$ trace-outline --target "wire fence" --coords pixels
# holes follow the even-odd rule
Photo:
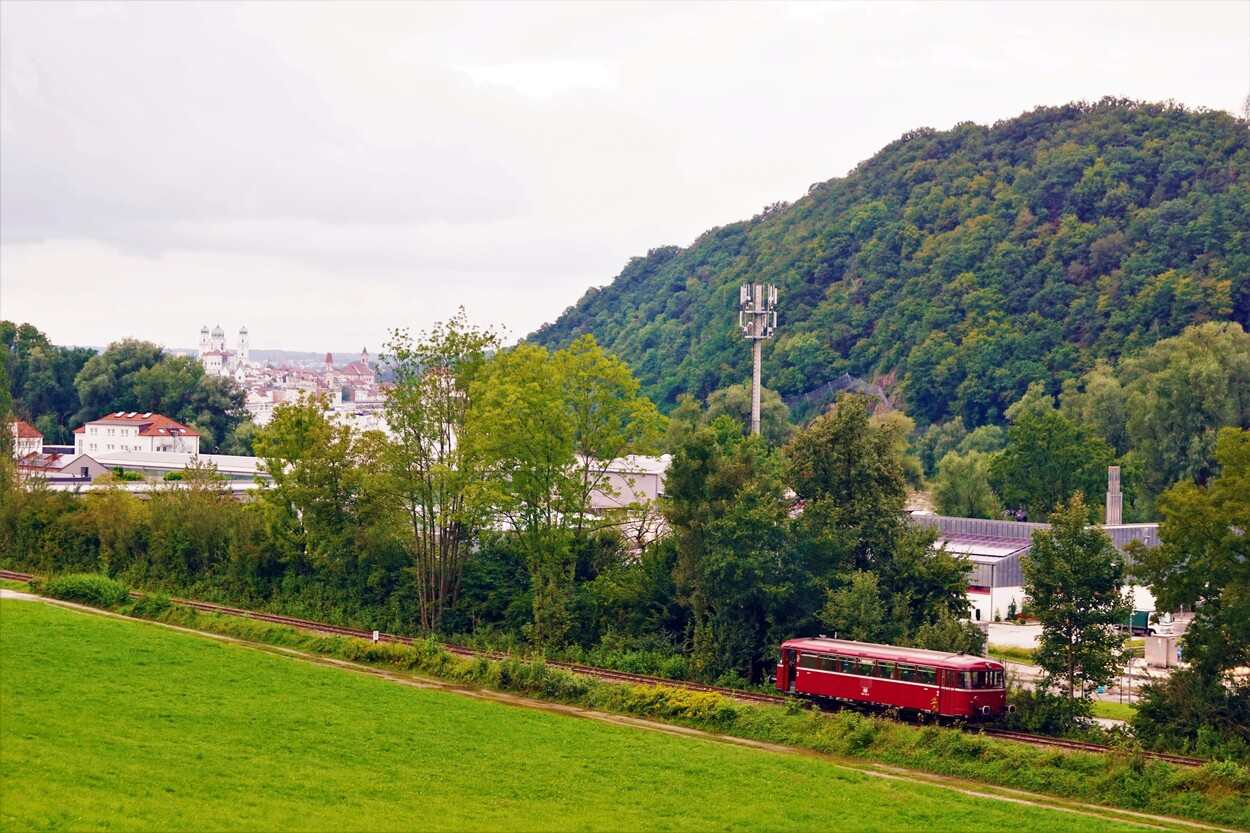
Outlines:
[[[838,393],[849,390],[856,393],[863,393],[878,398],[884,403],[888,402],[885,393],[881,387],[872,385],[857,377],[845,373],[836,379],[828,382],[815,389],[782,399],[786,406],[792,410],[813,402],[833,401]]]

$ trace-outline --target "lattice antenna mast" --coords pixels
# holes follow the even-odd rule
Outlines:
[[[757,436],[760,432],[761,361],[762,340],[773,336],[777,323],[777,290],[775,286],[760,284],[745,284],[740,287],[740,301],[739,324],[743,336],[753,342],[753,371],[751,433]]]

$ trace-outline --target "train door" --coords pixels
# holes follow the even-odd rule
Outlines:
[[[777,684],[778,689],[791,693],[795,693],[795,681],[797,666],[797,652],[792,649],[783,649],[781,660],[779,664]]]
[[[957,699],[955,689],[957,685],[958,677],[957,672],[946,669],[938,669],[939,697],[938,713],[942,715],[959,714],[956,701]]]

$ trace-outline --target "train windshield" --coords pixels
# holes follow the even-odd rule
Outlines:
[[[959,676],[959,688],[968,689],[996,689],[1003,688],[1003,672],[995,670],[985,671],[961,672]]]

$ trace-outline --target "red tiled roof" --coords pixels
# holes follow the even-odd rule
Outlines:
[[[162,415],[150,413],[140,414],[136,412],[116,412],[75,428],[72,433],[84,433],[87,425],[140,425],[139,436],[171,436],[174,430],[178,436],[189,437],[201,437],[202,435],[185,425]]]
[[[36,438],[43,439],[43,436],[39,431],[29,424],[24,421],[19,419],[14,421],[15,437],[21,439],[31,439]]]

